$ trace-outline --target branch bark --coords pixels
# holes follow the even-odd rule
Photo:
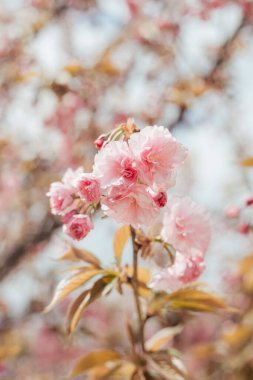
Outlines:
[[[142,316],[140,301],[138,287],[138,256],[139,246],[136,242],[135,239],[136,235],[135,230],[132,226],[130,226],[131,230],[131,234],[133,247],[133,275],[132,284],[134,295],[136,309],[138,317],[139,325],[140,340],[141,348],[143,353],[145,352],[144,331],[144,322]]]

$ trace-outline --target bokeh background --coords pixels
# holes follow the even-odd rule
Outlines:
[[[62,232],[58,221],[50,215],[46,193],[51,182],[60,178],[68,167],[75,168],[81,165],[90,170],[96,149],[93,142],[98,135],[133,117],[139,127],[147,125],[165,125],[189,150],[189,158],[180,173],[174,193],[187,194],[207,208],[211,216],[213,236],[206,262],[206,270],[202,279],[217,292],[223,293],[222,281],[233,269],[237,261],[252,251],[252,236],[245,227],[252,221],[252,207],[244,207],[246,200],[253,195],[253,169],[241,165],[242,160],[253,155],[253,2],[248,0],[48,0],[0,0],[0,277],[0,379],[62,379],[74,358],[94,344],[95,331],[105,340],[119,344],[124,341],[124,334],[117,333],[117,326],[121,330],[119,313],[129,306],[127,302],[114,308],[96,305],[88,310],[85,321],[74,338],[66,339],[62,325],[66,304],[49,315],[41,314],[50,299],[56,282],[61,276],[56,258],[63,253],[69,241]],[[107,220],[102,222],[98,217],[95,230],[80,244],[94,252],[106,263],[112,262],[112,238],[116,225]],[[240,220],[231,220],[226,215],[232,206],[242,208]]]

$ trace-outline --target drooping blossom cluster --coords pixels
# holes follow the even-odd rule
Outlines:
[[[102,135],[94,142],[99,150],[94,159],[93,172],[85,173],[83,169],[79,168],[75,171],[68,169],[61,182],[52,183],[49,193],[51,208],[53,214],[61,216],[65,232],[75,240],[82,240],[93,228],[92,215],[100,206],[105,215],[111,217],[119,223],[129,224],[138,229],[152,225],[163,208],[163,223],[159,239],[175,258],[173,265],[154,274],[151,285],[160,288],[173,280],[174,285],[187,283],[197,278],[202,272],[204,268],[204,255],[208,247],[210,236],[210,229],[208,219],[203,209],[188,198],[170,197],[167,203],[167,190],[175,184],[177,171],[180,166],[185,161],[187,154],[186,148],[173,138],[170,132],[163,127],[155,126],[148,126],[139,131],[132,121],[121,125],[110,133]]]
[[[204,261],[204,256],[207,250],[211,238],[211,234],[208,217],[203,208],[195,203],[188,197],[172,197],[169,201],[163,217],[163,226],[161,231],[161,235],[165,242],[169,243],[176,252],[175,257],[175,261],[173,265],[167,268],[159,269],[154,275],[150,285],[160,290],[166,290],[169,286],[173,290],[180,288],[183,284],[191,282],[198,278],[205,268]]]

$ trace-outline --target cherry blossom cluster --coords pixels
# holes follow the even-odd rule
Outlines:
[[[94,159],[93,172],[85,173],[83,169],[79,168],[75,171],[68,169],[61,181],[52,183],[48,195],[50,199],[52,213],[61,216],[65,232],[75,240],[82,240],[93,227],[92,216],[97,209],[101,208],[104,214],[112,218],[119,223],[129,224],[138,229],[149,227],[156,221],[162,210],[163,220],[160,236],[153,239],[158,239],[175,259],[172,266],[161,270],[154,275],[151,285],[159,288],[170,279],[174,279],[173,283],[187,283],[198,277],[204,269],[204,255],[208,247],[210,236],[210,229],[208,219],[203,209],[188,198],[171,197],[167,201],[167,191],[175,184],[177,172],[187,157],[187,149],[175,139],[168,130],[161,126],[148,126],[139,131],[132,121],[121,125],[110,133],[101,136],[94,142],[99,150]]]
[[[160,208],[164,207],[167,202],[167,189],[175,184],[176,170],[185,160],[187,152],[185,148],[173,138],[169,131],[162,127],[155,126],[153,127],[146,127],[140,131],[132,133],[128,138],[122,129],[118,128],[111,134],[107,140],[100,138],[101,143],[99,152],[95,156],[93,169],[92,173],[85,173],[81,167],[75,171],[69,169],[63,177],[61,182],[52,183],[49,193],[51,208],[53,214],[62,216],[65,231],[74,239],[79,240],[84,238],[93,226],[91,215],[100,203],[104,213],[120,223],[130,224],[137,228],[147,226],[158,216]]]

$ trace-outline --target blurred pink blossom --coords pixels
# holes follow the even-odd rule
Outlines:
[[[247,223],[242,222],[240,223],[239,223],[237,227],[237,231],[241,233],[241,234],[245,234],[245,235],[249,233],[250,231],[250,225]]]
[[[185,254],[190,255],[192,254],[193,250],[198,250],[203,253],[205,253],[209,245],[211,234],[208,216],[201,206],[196,204],[188,197],[178,198],[180,197],[172,197],[168,203],[168,205],[164,215],[162,232],[161,233],[165,241],[173,245],[175,249]]]
[[[191,282],[195,280],[200,276],[203,271],[205,267],[203,254],[199,251],[195,251],[193,255],[189,257],[185,257],[185,255],[178,252],[176,254],[176,259],[174,264],[170,267],[164,268],[158,270],[154,273],[151,281],[150,286],[157,290],[174,291],[181,288],[186,284]]]
[[[240,214],[240,208],[236,206],[229,206],[225,209],[225,213],[226,217],[231,219],[238,218]]]

